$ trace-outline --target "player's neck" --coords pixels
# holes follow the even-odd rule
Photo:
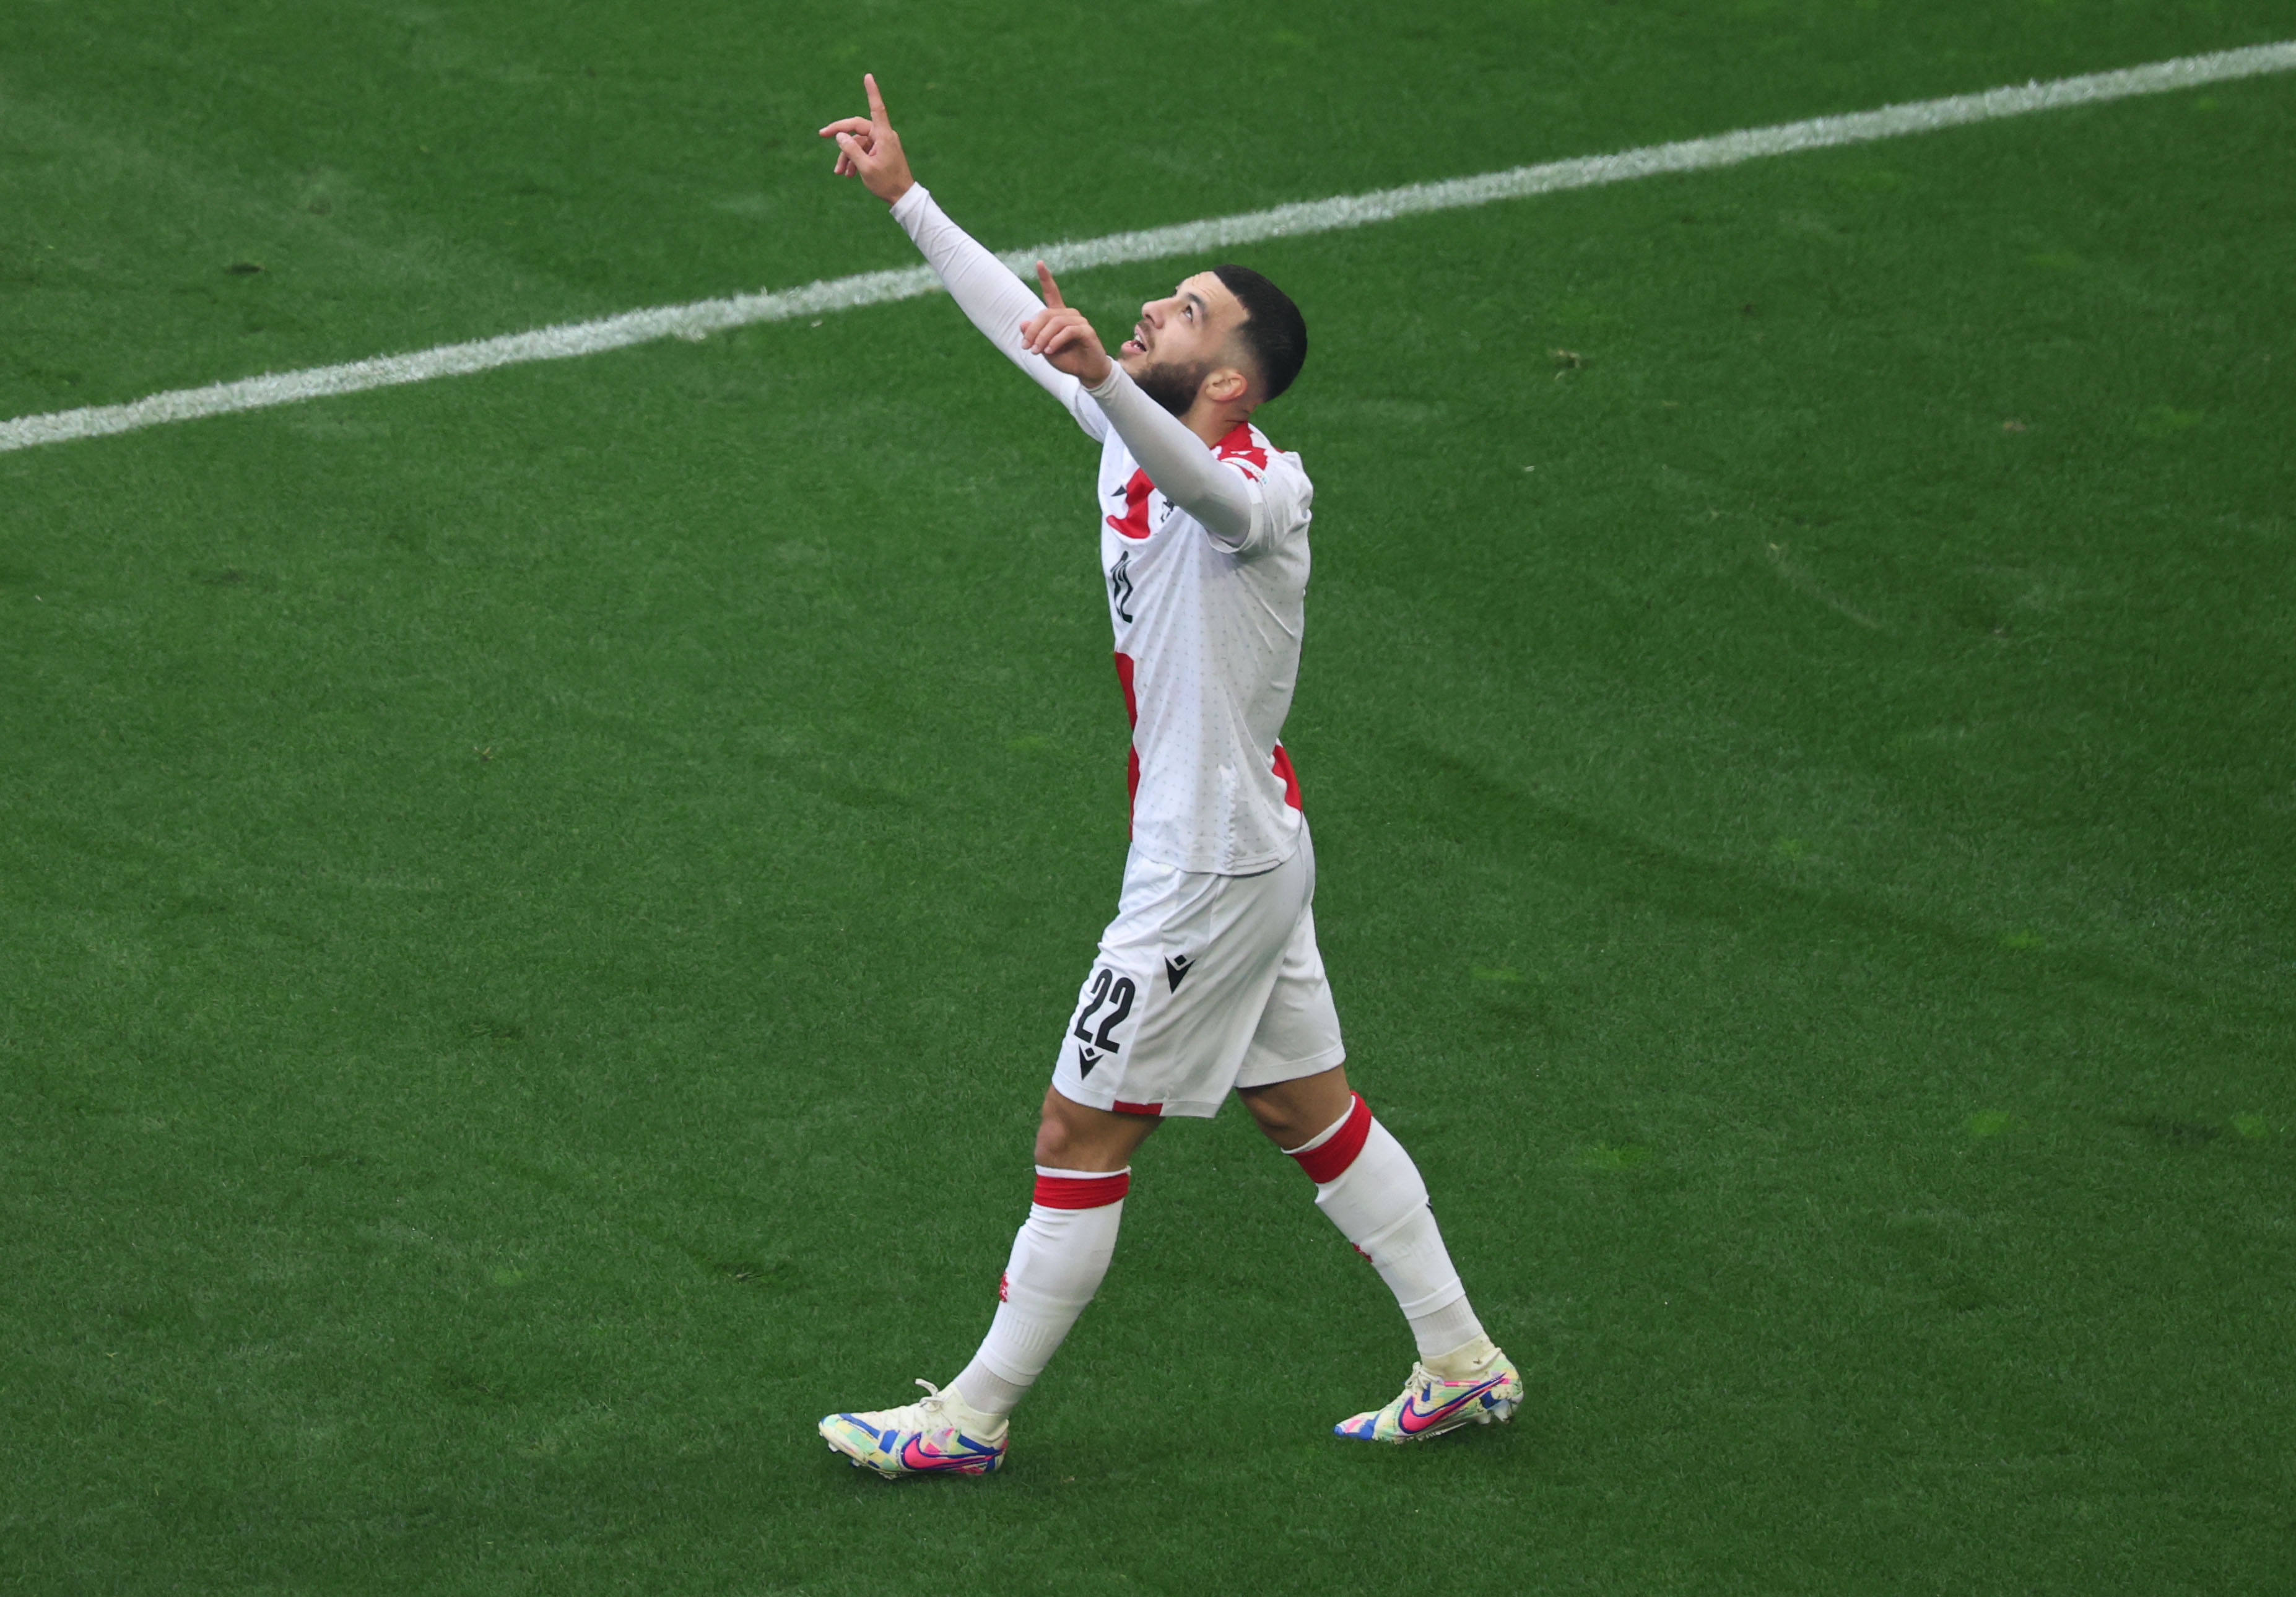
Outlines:
[[[1250,408],[1231,404],[1219,404],[1199,398],[1180,419],[1208,447],[1215,447],[1238,426],[1248,421],[1250,414]]]

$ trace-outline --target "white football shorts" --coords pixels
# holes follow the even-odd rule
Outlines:
[[[1074,1102],[1119,1112],[1210,1118],[1234,1088],[1264,1086],[1330,1069],[1345,1059],[1338,1020],[1316,939],[1312,910],[1315,874],[1313,846],[1303,816],[1298,851],[1276,868],[1246,877],[1190,872],[1133,854],[1128,857],[1119,912],[1102,937],[1095,965],[1080,991],[1054,1072],[1054,1089]]]

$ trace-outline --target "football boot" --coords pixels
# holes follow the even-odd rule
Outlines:
[[[1003,1463],[1007,1445],[1004,1434],[987,1440],[965,1434],[950,1409],[956,1392],[942,1393],[931,1383],[920,1379],[916,1382],[928,1395],[915,1403],[883,1411],[832,1413],[819,1421],[818,1430],[832,1450],[845,1455],[855,1467],[869,1469],[887,1479],[929,1473],[987,1474]]]
[[[1478,1373],[1467,1380],[1446,1380],[1416,1362],[1405,1390],[1384,1408],[1354,1415],[1333,1427],[1336,1435],[1352,1439],[1398,1443],[1428,1438],[1466,1425],[1482,1425],[1510,1421],[1522,1399],[1523,1389],[1518,1368],[1501,1352]]]

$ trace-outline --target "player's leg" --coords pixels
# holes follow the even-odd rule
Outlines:
[[[820,1421],[820,1432],[834,1450],[888,1478],[926,1472],[987,1473],[1003,1462],[1010,1413],[1037,1380],[1099,1286],[1113,1252],[1133,1154],[1159,1123],[1154,1117],[1118,1113],[1080,1105],[1049,1089],[1039,1118],[1034,1197],[1000,1280],[997,1307],[987,1337],[969,1364],[946,1388],[931,1388],[921,1401],[891,1410],[832,1414]]]
[[[1074,1102],[1048,1088],[1036,1139],[1037,1180],[1029,1216],[1017,1236],[999,1287],[999,1302],[988,1333],[972,1360],[950,1385],[961,1402],[997,1435],[1096,1292],[1112,1256],[1133,1154],[1160,1123],[1154,1117],[1117,1113]]]
[[[1343,1067],[1307,1077],[1237,1090],[1262,1130],[1316,1183],[1316,1203],[1374,1266],[1394,1294],[1414,1337],[1420,1358],[1403,1393],[1384,1408],[1351,1417],[1334,1428],[1339,1434],[1365,1440],[1403,1441],[1511,1417],[1522,1395],[1519,1372],[1482,1330],[1444,1243],[1423,1180],[1406,1151],[1347,1084]]]
[[[1113,1251],[1132,1157],[1165,1116],[1210,1116],[1224,1103],[1275,976],[1305,881],[1301,869],[1244,880],[1181,872],[1136,859],[1128,864],[1124,900],[1080,994],[1039,1116],[1037,1199],[1014,1245],[992,1327],[973,1359],[952,1383],[952,1395],[984,1431],[1001,1437],[1005,1420],[1037,1380],[1100,1284]],[[1292,895],[1273,928],[1266,898],[1271,888],[1279,898]]]
[[[1308,869],[1307,894],[1292,924],[1278,970],[1236,1080],[1236,1090],[1265,1134],[1297,1160],[1316,1184],[1316,1202],[1391,1289],[1413,1332],[1421,1356],[1410,1386],[1387,1410],[1357,1416],[1337,1428],[1344,1435],[1396,1441],[1511,1415],[1521,1391],[1516,1371],[1484,1333],[1443,1241],[1423,1178],[1407,1151],[1348,1085],[1337,1015],[1314,932],[1312,838],[1302,835],[1302,852]]]
[[[1422,1361],[1439,1372],[1465,1374],[1491,1350],[1440,1234],[1423,1180],[1407,1151],[1348,1085],[1343,1066],[1308,1077],[1238,1090],[1259,1127],[1316,1183],[1316,1203],[1356,1248],[1371,1260],[1392,1291],[1411,1326]]]
[[[1002,1462],[1009,1415],[1042,1372],[1100,1284],[1112,1254],[1134,1153],[1166,1113],[1210,1115],[1226,1098],[1230,1077],[1196,1080],[1185,1014],[1173,1011],[1173,998],[1185,979],[1165,963],[1164,950],[1184,929],[1217,919],[1226,879],[1184,872],[1135,856],[1128,859],[1123,894],[1064,1031],[1039,1118],[1034,1200],[1011,1250],[989,1331],[972,1359],[947,1388],[903,1409],[828,1416],[820,1429],[833,1448],[889,1477],[937,1468],[982,1473]],[[1186,985],[1192,999],[1207,983],[1200,979]]]
[[[889,1477],[931,1469],[981,1473],[1003,1462],[1007,1415],[1037,1379],[1099,1285],[1111,1256],[1134,1153],[1164,1116],[1210,1117],[1225,1102],[1263,1012],[1292,926],[1306,898],[1309,865],[1303,858],[1249,879],[1185,872],[1135,856],[1128,864],[1124,896],[1070,1019],[1039,1120],[1036,1200],[1013,1249],[988,1339],[950,1387],[904,1409],[828,1416],[820,1429],[833,1448]]]

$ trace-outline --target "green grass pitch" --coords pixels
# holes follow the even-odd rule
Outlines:
[[[812,1421],[957,1370],[989,1315],[1058,1024],[1114,897],[1124,842],[1124,728],[1092,557],[1091,449],[939,299],[0,457],[0,1593],[2264,1593],[2296,1583],[2296,79],[2283,77],[1267,245],[1244,253],[1302,301],[1316,345],[1300,387],[1262,418],[1318,483],[1308,658],[1288,739],[1318,832],[1322,928],[1357,1081],[1420,1159],[1475,1302],[1529,1383],[1518,1423],[1415,1450],[1343,1446],[1331,1421],[1393,1393],[1411,1346],[1386,1294],[1235,1111],[1148,1145],[1107,1287],[1019,1418],[1003,1475],[887,1486],[831,1457]],[[1135,227],[2268,40],[2296,31],[2269,0],[1766,0],[791,6],[25,0],[0,10],[0,418],[908,262],[908,245],[811,136],[878,72],[924,181],[994,245]],[[1065,286],[1110,328],[1191,266],[1084,273]]]

